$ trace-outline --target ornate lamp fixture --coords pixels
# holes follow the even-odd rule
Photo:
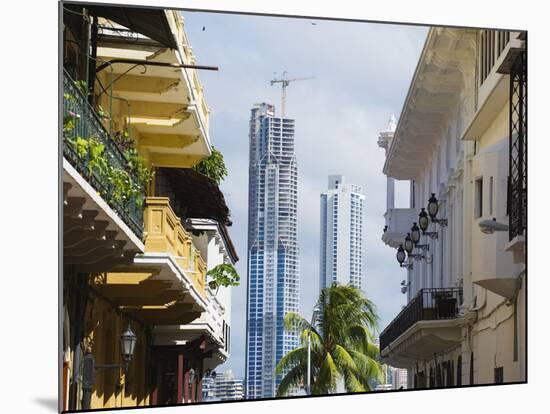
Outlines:
[[[400,267],[404,267],[408,269],[408,270],[412,269],[412,263],[404,263],[407,256],[404,249],[402,244],[401,243],[399,247],[397,250],[396,256],[397,260],[399,263]]]
[[[414,246],[414,244],[411,238],[410,233],[407,233],[407,235],[405,238],[404,245],[403,243],[404,248],[407,253],[407,254],[411,254],[413,250]]]
[[[410,236],[412,241],[415,245],[419,243],[421,235],[419,227],[418,227],[416,221],[411,228],[411,231]]]
[[[418,223],[414,222],[412,227],[411,228],[410,236],[411,240],[415,247],[420,248],[425,251],[430,249],[428,244],[419,244],[420,239],[421,235],[420,229],[417,224]],[[406,243],[406,238],[405,241]]]
[[[432,239],[437,239],[438,237],[438,233],[436,232],[429,232],[427,231],[429,224],[429,220],[428,215],[425,210],[425,208],[421,208],[421,212],[419,214],[419,224],[423,234],[428,236]]]
[[[130,327],[129,323],[126,331],[122,333],[120,339],[122,356],[126,366],[126,368],[133,356],[137,339],[137,337]]]
[[[439,206],[437,198],[435,197],[435,193],[431,193],[431,196],[428,202],[427,210],[432,222],[435,223],[439,224],[442,226],[447,226],[449,220],[445,219],[440,219],[436,218],[439,208]]]

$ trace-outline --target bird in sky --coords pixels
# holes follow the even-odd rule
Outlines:
[[[202,29],[202,31],[205,31],[205,26],[203,26]]]

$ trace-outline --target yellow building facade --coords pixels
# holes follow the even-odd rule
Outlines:
[[[170,348],[156,345],[152,327],[183,326],[211,312],[211,302],[217,300],[207,285],[208,251],[190,233],[187,220],[207,218],[222,227],[230,225],[228,209],[216,182],[190,169],[212,154],[208,125],[209,111],[197,71],[214,67],[198,67],[184,31],[183,18],[179,12],[94,5],[72,5],[64,2],[63,7],[63,194],[63,289],[62,410],[90,409],[172,404],[201,401],[201,380],[206,370],[204,362],[217,352],[226,352],[228,338],[223,335],[216,337],[206,328],[198,331],[193,340],[174,342]],[[233,264],[238,258],[225,230],[221,236],[230,249],[224,251],[220,260]],[[165,178],[174,172],[183,174],[182,185],[174,186]],[[228,323],[229,315],[222,312],[215,317]]]

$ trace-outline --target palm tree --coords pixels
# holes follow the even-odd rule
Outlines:
[[[374,304],[364,296],[360,290],[350,285],[333,284],[331,287],[323,289],[315,306],[313,319],[311,323],[297,313],[286,313],[284,320],[286,330],[296,330],[299,334],[301,346],[286,354],[277,365],[275,374],[284,375],[277,389],[277,396],[284,396],[290,391],[307,382],[308,336],[310,340],[311,352],[311,395],[317,395],[335,393],[337,381],[342,378],[347,392],[362,392],[371,390],[371,382],[381,377],[381,367],[376,360],[379,352],[378,347],[373,344],[373,331],[377,329],[378,319]]]

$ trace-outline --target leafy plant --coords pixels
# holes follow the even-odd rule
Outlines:
[[[135,142],[129,135],[126,129],[122,131],[118,131],[113,135],[113,139],[116,144],[123,152],[129,149],[135,148]]]
[[[89,175],[94,174],[101,181],[107,183],[107,187],[101,194],[108,202],[112,201],[126,209],[134,205],[138,208],[143,208],[144,198],[144,193],[153,177],[153,173],[146,165],[145,161],[135,148],[135,143],[128,135],[126,131],[117,134],[111,138],[121,150],[126,161],[125,166],[118,166],[113,154],[106,151],[106,144],[99,136],[95,135],[84,137],[71,134],[77,126],[80,115],[70,111],[66,111],[63,122],[64,139],[80,159],[84,161]],[[74,84],[83,95],[87,95],[87,89],[85,81],[78,81]],[[64,98],[66,102],[71,102],[77,99],[72,93],[64,92]],[[109,118],[101,106],[98,106],[98,115],[104,119]]]
[[[219,185],[228,174],[228,173],[222,153],[213,147],[212,148],[212,154],[208,158],[204,159],[192,168],[198,172],[212,179]]]
[[[377,326],[378,318],[376,314],[374,304],[365,297],[360,290],[350,285],[345,286],[334,284],[330,287],[323,289],[314,310],[314,319],[311,323],[297,313],[286,313],[284,320],[285,330],[299,333],[300,346],[282,357],[276,366],[276,374],[283,376],[276,392],[278,396],[286,395],[292,390],[307,382],[308,340],[310,344],[311,366],[311,395],[322,395],[336,392],[337,382],[342,379],[347,392],[362,392],[371,390],[373,380],[379,380],[382,374],[381,367],[377,361],[379,350],[373,342],[373,332]]]
[[[88,89],[87,82],[84,80],[78,80],[74,82],[74,83],[76,87],[84,96],[88,96]]]
[[[99,117],[105,120],[109,120],[111,119],[109,114],[104,110],[102,106],[98,104],[97,106],[97,110],[96,111]]]
[[[237,272],[233,265],[229,264],[220,264],[209,270],[206,275],[211,279],[208,284],[211,289],[216,289],[220,286],[226,287],[231,286],[238,286],[240,283],[240,277]]]

